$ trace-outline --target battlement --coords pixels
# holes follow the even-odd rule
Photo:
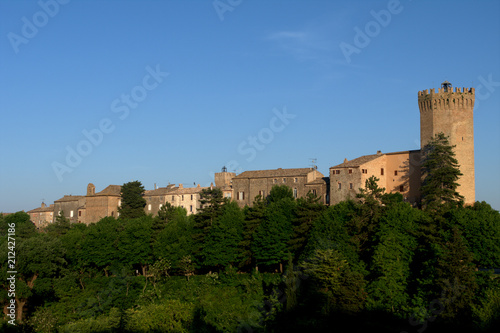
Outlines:
[[[451,88],[447,91],[445,91],[445,88],[438,88],[438,92],[436,94],[436,89],[434,88],[428,89],[421,91],[418,92],[418,98],[426,98],[427,96],[432,97],[436,95],[443,94],[457,94],[474,95],[475,93],[475,88],[468,88],[464,87],[460,88],[461,87],[454,87],[456,88]]]

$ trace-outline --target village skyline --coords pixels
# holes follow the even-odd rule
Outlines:
[[[209,186],[223,166],[239,175],[243,171],[311,167],[313,158],[320,172],[326,176],[330,167],[364,155],[421,149],[417,92],[438,87],[446,79],[456,87],[473,87],[476,91],[474,114],[476,201],[487,201],[495,209],[500,210],[500,177],[496,171],[500,165],[500,25],[500,5],[496,2],[367,1],[330,3],[325,1],[278,3],[236,1],[168,2],[144,1],[140,3],[88,2],[49,0],[38,2],[3,1],[0,5],[0,51],[2,55],[0,87],[5,94],[0,103],[5,122],[0,145],[0,212],[14,212],[39,207],[41,202],[51,203],[67,194],[82,195],[89,182],[99,190],[138,179],[148,190],[173,184]]]

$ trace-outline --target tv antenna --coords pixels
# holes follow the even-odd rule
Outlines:
[[[317,162],[317,158],[310,158],[311,166],[312,169],[317,170],[317,168],[318,168],[316,164]]]

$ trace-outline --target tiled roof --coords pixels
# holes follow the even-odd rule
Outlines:
[[[75,201],[76,201],[80,199],[85,198],[85,196],[77,195],[64,195],[64,197],[60,199],[54,201],[57,202]]]
[[[380,153],[369,155],[365,155],[357,158],[332,167],[329,169],[335,168],[339,168],[358,167],[379,157],[386,155],[395,155],[402,154],[415,153],[421,151],[419,150],[410,150],[408,151],[403,151],[387,153]]]
[[[207,189],[209,187],[194,187],[186,188],[174,187],[173,185],[169,185],[169,186],[163,188],[159,188],[155,190],[149,190],[145,191],[144,196],[153,196],[172,195],[193,194],[200,193],[203,189]]]
[[[232,179],[255,178],[279,177],[305,176],[310,172],[315,170],[311,168],[299,168],[285,169],[279,168],[277,169],[267,170],[245,171]]]
[[[332,167],[329,169],[336,168],[343,168],[354,167],[358,167],[366,163],[376,159],[384,155],[385,154],[375,154],[371,155],[365,155],[354,159]]]
[[[109,185],[103,190],[95,194],[98,196],[120,196],[121,194],[121,186],[119,185]]]
[[[321,178],[318,178],[312,181],[305,184],[306,185],[317,185],[317,184],[321,185],[329,183],[329,177],[325,177]]]
[[[176,187],[176,188],[169,192],[168,194],[173,195],[192,194],[200,193],[203,189],[207,189],[209,187],[200,187],[182,188]]]
[[[43,207],[39,207],[31,210],[26,213],[34,213],[49,212],[53,212],[54,210],[54,205],[52,204],[49,206]]]

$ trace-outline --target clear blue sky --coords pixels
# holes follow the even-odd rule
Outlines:
[[[307,167],[315,157],[319,171],[328,176],[329,167],[365,154],[420,149],[418,91],[437,87],[446,79],[456,87],[476,87],[475,131],[476,198],[500,209],[500,1],[283,1],[230,0],[210,1],[107,1],[47,0],[35,1],[1,0],[0,5],[0,107],[2,118],[0,149],[0,211],[11,212],[38,208],[43,198],[48,205],[66,194],[85,194],[87,183],[93,182],[98,192],[108,185],[140,180],[147,189],[172,183],[209,185],[213,174],[226,164],[231,171]],[[68,150],[75,152],[67,161]]]

